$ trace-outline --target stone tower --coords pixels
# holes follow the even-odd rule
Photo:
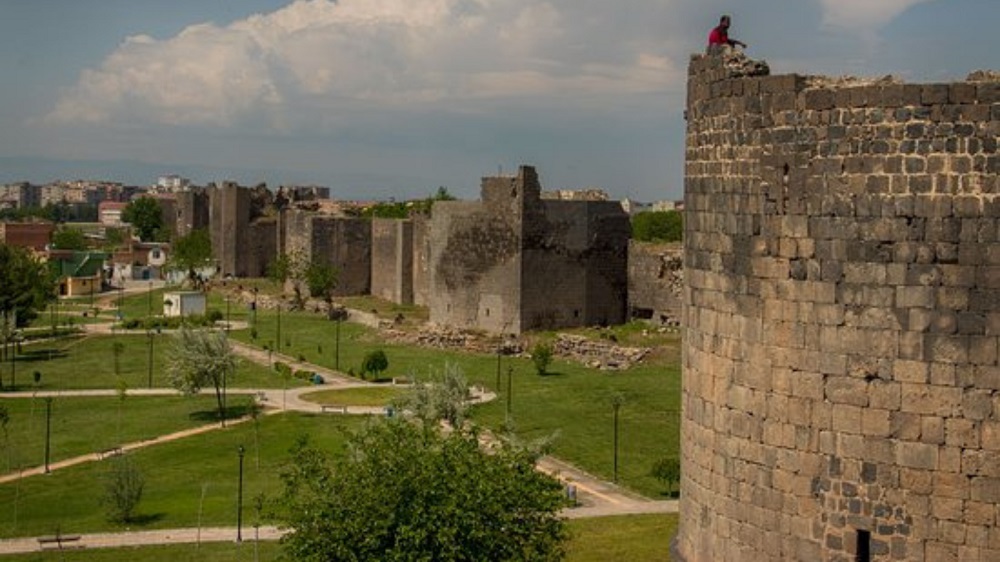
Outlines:
[[[953,84],[910,85],[888,80],[864,82],[801,76],[749,76],[757,66],[718,56],[694,56],[690,64],[687,108],[684,356],[681,521],[673,552],[683,561],[797,560],[812,561],[896,560],[965,561],[1000,560],[1000,196],[998,142],[1000,131],[1000,82],[990,72]]]

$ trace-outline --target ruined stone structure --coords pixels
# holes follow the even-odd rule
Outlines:
[[[368,294],[371,288],[372,258],[372,233],[370,221],[366,219],[328,216],[300,210],[289,210],[283,213],[287,226],[284,238],[287,252],[301,254],[305,261],[324,263],[337,269],[337,284],[334,294],[340,296]]]
[[[1000,132],[1000,81],[921,85],[838,81],[804,76],[734,76],[718,57],[695,56],[690,63],[687,115],[684,380],[683,387],[681,522],[674,549],[679,561],[797,560],[922,560],[938,562],[1000,560],[1000,188],[997,143]]]
[[[487,177],[482,180],[481,202],[442,201],[434,204],[430,228],[430,321],[463,328],[475,328],[497,333],[516,333],[537,328],[623,323],[627,313],[627,244],[630,233],[628,218],[618,202],[541,200],[541,188],[534,168],[524,166],[516,176]]]
[[[413,221],[408,220],[376,219],[371,222],[371,294],[386,300],[401,304],[412,304],[414,300],[413,282],[414,278],[413,262],[414,254]]]
[[[193,188],[175,192],[176,206],[175,230],[178,236],[187,236],[194,230],[208,228],[210,224],[209,210],[210,206],[208,193],[203,188]]]
[[[632,240],[629,244],[628,273],[629,314],[631,318],[645,320],[658,325],[679,326],[681,321],[683,297],[683,251],[680,243],[651,243]]]
[[[276,216],[264,214],[270,204],[266,188],[248,189],[231,182],[225,182],[220,186],[210,186],[207,190],[209,197],[209,223],[213,250],[221,276],[260,277],[265,275],[268,266],[280,252],[283,229]],[[198,209],[187,210],[184,206],[186,202],[181,205],[181,214],[190,213],[197,216]],[[192,203],[196,205],[200,202],[196,200]]]

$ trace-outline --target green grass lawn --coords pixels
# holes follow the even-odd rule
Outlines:
[[[138,511],[142,524],[132,524],[132,529],[197,527],[200,521],[203,526],[235,526],[239,463],[238,446],[244,446],[244,523],[250,528],[256,519],[253,498],[262,493],[271,497],[280,491],[279,473],[290,448],[299,436],[308,433],[314,443],[328,450],[341,450],[348,431],[364,423],[365,417],[325,416],[289,413],[262,417],[256,433],[252,422],[136,451],[131,454],[145,476],[145,489]],[[65,534],[124,530],[121,526],[109,523],[98,501],[109,460],[76,466],[0,486],[0,536],[34,536],[55,533],[57,528]]]
[[[619,412],[619,482],[650,497],[661,497],[665,487],[648,474],[654,462],[662,456],[677,456],[679,447],[680,369],[676,351],[679,337],[675,334],[660,337],[669,346],[654,353],[650,360],[627,371],[598,371],[572,362],[555,360],[550,368],[551,375],[538,377],[529,359],[502,357],[499,400],[475,409],[474,417],[493,428],[499,428],[506,419],[508,367],[512,369],[511,414],[517,431],[529,438],[557,434],[554,454],[601,477],[612,479],[614,463],[613,397],[620,393],[626,400]],[[471,383],[497,389],[497,356],[380,343],[373,331],[353,323],[341,323],[339,360],[342,371],[358,370],[366,352],[383,348],[389,360],[389,367],[382,377],[415,375],[426,378],[449,362],[459,365]],[[281,330],[282,352],[293,357],[304,356],[307,360],[334,368],[336,347],[335,323],[315,314],[283,312]],[[269,345],[277,341],[277,317],[273,311],[259,311],[257,344]],[[250,342],[249,333],[233,332],[234,339]]]
[[[326,390],[308,393],[301,396],[303,400],[319,404],[331,404],[353,406],[386,406],[393,400],[406,392],[406,387],[359,387],[354,388]]]
[[[134,442],[181,430],[213,423],[216,419],[216,402],[214,396],[168,397],[127,396],[124,400],[114,397],[57,397],[52,400],[50,422],[50,462],[109,449],[121,443]],[[44,465],[46,418],[46,400],[41,398],[19,398],[0,401],[9,413],[6,442],[0,435],[0,474],[16,471],[18,467],[26,468]],[[245,397],[229,396],[228,405],[234,408],[245,404]]]
[[[19,390],[31,390],[36,388],[33,377],[35,370],[42,374],[38,390],[116,388],[118,377],[115,373],[114,342],[121,342],[125,347],[118,359],[118,371],[128,388],[146,388],[150,381],[149,357],[150,339],[146,334],[129,333],[114,335],[90,335],[85,337],[43,341],[23,346],[14,367],[14,379]],[[271,370],[248,360],[240,359],[235,376],[227,382],[231,387],[254,388],[281,388],[285,382]],[[166,367],[174,337],[168,332],[152,335],[153,362],[152,367],[152,388],[169,388]],[[5,388],[9,388],[12,368],[9,361],[0,365],[0,374],[3,378]],[[300,386],[306,383],[293,380],[286,384]]]
[[[617,561],[640,562],[670,562],[669,542],[676,531],[677,515],[642,515],[609,517],[567,521],[571,537],[567,544],[567,562],[600,562]],[[277,542],[263,541],[254,545],[251,530],[244,530],[244,543],[217,543],[170,545],[129,548],[37,553],[12,556],[3,559],[20,562],[48,562],[63,561],[114,562],[125,560],[136,562],[173,562],[177,560],[195,560],[206,562],[253,561],[256,547],[259,561],[268,562],[279,560],[281,548]]]

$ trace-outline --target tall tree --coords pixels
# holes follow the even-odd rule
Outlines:
[[[175,335],[174,344],[171,351],[167,372],[171,386],[187,395],[197,394],[202,388],[214,387],[220,420],[225,420],[224,386],[235,372],[238,361],[225,333],[206,330],[193,330],[183,326]]]
[[[83,231],[78,228],[65,226],[53,232],[52,242],[52,246],[57,249],[82,251],[87,249],[88,245]]]
[[[46,302],[55,297],[54,280],[43,262],[22,248],[0,244],[0,313],[12,318],[16,316],[17,327],[23,327],[38,315],[37,311],[44,307]]]
[[[282,540],[287,555],[294,560],[314,562],[333,560],[412,560],[461,561],[562,560],[566,530],[558,511],[565,504],[560,483],[555,478],[534,469],[538,454],[503,442],[487,452],[480,447],[476,431],[461,428],[447,433],[397,417],[376,420],[350,438],[346,455],[331,462],[325,453],[300,440],[292,452],[292,460],[281,475],[285,488],[279,502],[279,516],[291,531]]]
[[[122,220],[133,225],[142,241],[159,240],[164,227],[161,208],[158,200],[152,197],[141,197],[131,201],[122,212]]]
[[[200,268],[211,265],[213,259],[210,232],[206,229],[197,229],[184,236],[177,239],[173,246],[169,260],[170,268],[177,270],[183,270],[187,272],[188,279],[193,283],[197,284],[198,278],[197,272]]]

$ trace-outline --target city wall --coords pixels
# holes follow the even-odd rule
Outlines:
[[[1000,82],[984,73],[980,79],[946,84],[903,84],[888,80],[863,82],[793,75],[744,76],[747,65],[717,56],[694,56],[689,67],[685,201],[685,322],[682,442],[681,524],[673,549],[678,560],[880,560],[973,561],[1000,560],[1000,212],[997,141],[1000,130]]]

